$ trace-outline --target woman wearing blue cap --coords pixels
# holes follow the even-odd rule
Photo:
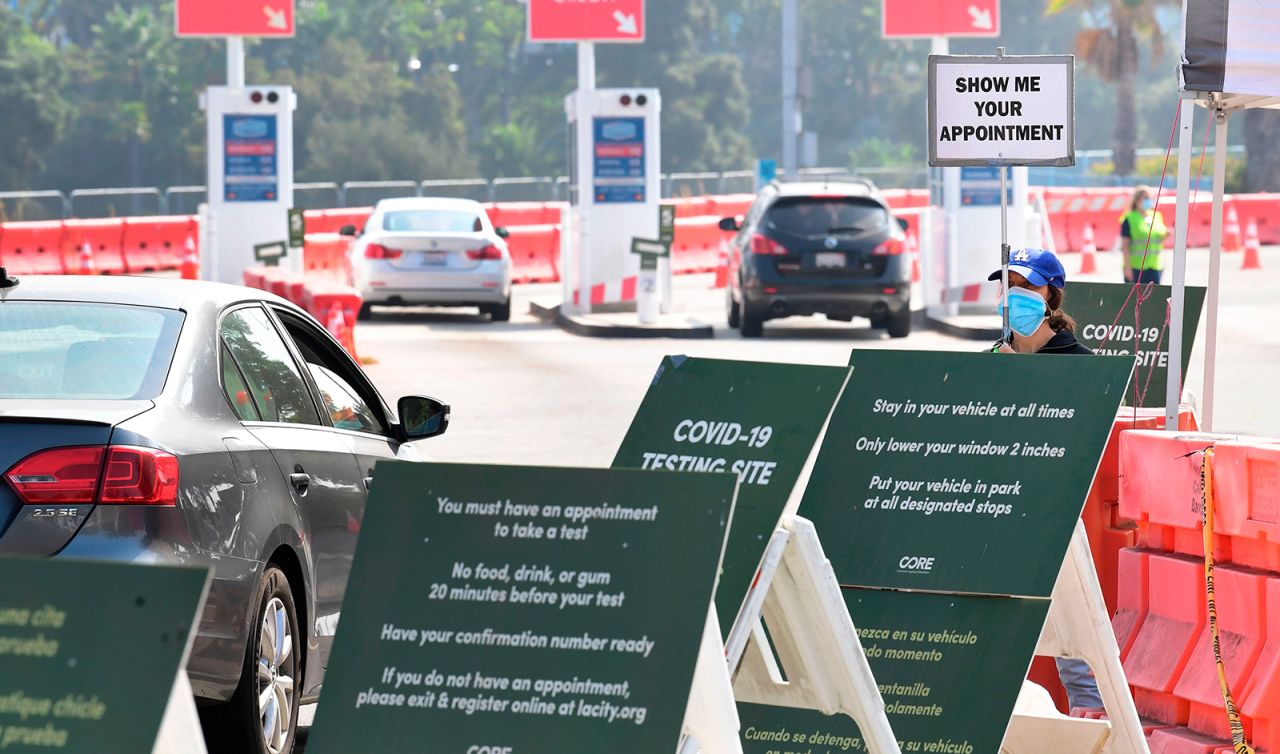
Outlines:
[[[1023,248],[1011,252],[1009,270],[1009,305],[1010,342],[1001,341],[991,350],[1001,352],[1063,354],[1093,354],[1091,350],[1079,343],[1074,335],[1076,322],[1061,309],[1064,297],[1065,271],[1057,256],[1045,249]],[[989,280],[1001,280],[1001,271],[997,270],[989,276]],[[996,310],[1003,316],[1004,299],[1002,294]]]
[[[1079,354],[1092,355],[1092,351],[1078,342],[1074,333],[1076,323],[1062,308],[1065,284],[1065,270],[1055,254],[1045,249],[1025,248],[1016,250],[1011,254],[1009,269],[1009,318],[1011,343],[999,342],[992,351],[1012,353]],[[1090,667],[1082,660],[1056,658],[1060,680],[1065,688],[1072,708],[1103,708],[1103,703]],[[989,280],[1001,280],[1001,270],[989,275]],[[1002,316],[1004,303],[1002,295],[997,310]]]

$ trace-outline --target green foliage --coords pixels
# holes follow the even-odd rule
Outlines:
[[[59,140],[69,111],[67,103],[60,94],[65,76],[65,66],[51,45],[23,27],[16,14],[0,6],[0,103],[0,153],[0,186],[24,185],[27,177],[36,174],[42,166],[41,156]]]

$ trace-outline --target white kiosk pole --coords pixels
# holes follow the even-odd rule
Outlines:
[[[1223,219],[1223,203],[1229,115],[1221,109],[1210,111],[1215,120],[1215,142],[1210,260],[1206,322],[1206,341],[1201,419],[1202,431],[1213,432],[1216,357]]]
[[[581,41],[578,45],[578,89],[576,95],[576,118],[579,137],[576,141],[578,221],[578,246],[577,250],[578,272],[578,293],[577,312],[591,313],[591,241],[590,206],[594,201],[591,170],[592,160],[592,138],[582,138],[583,134],[589,134],[592,115],[591,105],[593,101],[596,84],[594,43]]]
[[[233,89],[243,89],[245,85],[245,51],[243,37],[227,37],[226,61],[227,87]]]

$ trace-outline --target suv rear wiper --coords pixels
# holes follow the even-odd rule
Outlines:
[[[847,232],[865,232],[869,230],[869,227],[858,225],[852,226],[838,226],[829,228],[827,232],[831,234]]]

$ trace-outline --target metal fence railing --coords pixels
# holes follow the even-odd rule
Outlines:
[[[9,221],[36,221],[59,220],[70,216],[70,204],[66,195],[56,190],[45,190],[43,191],[26,191],[0,192],[0,222]]]
[[[162,192],[154,187],[129,188],[77,189],[68,193],[69,209],[72,216],[82,218],[102,218],[156,215],[164,214],[165,204]]]
[[[492,201],[492,184],[484,179],[434,179],[421,181],[419,185],[419,195],[472,199],[478,201]]]
[[[515,178],[496,178],[491,181],[491,201],[559,201],[567,199],[567,195],[561,194],[562,185],[558,183],[554,177],[545,176],[541,177]]]

